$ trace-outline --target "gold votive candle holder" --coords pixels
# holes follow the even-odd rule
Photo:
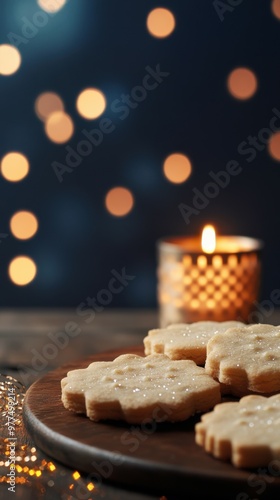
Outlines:
[[[159,320],[161,328],[173,323],[187,323],[205,320],[219,321],[236,320],[247,322],[250,315],[259,296],[261,273],[261,251],[263,244],[262,240],[240,236],[217,236],[215,250],[211,253],[202,252],[201,241],[200,237],[181,237],[170,237],[159,240],[157,245],[158,257],[158,287],[157,291],[159,308]]]

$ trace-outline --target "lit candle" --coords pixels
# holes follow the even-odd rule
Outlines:
[[[171,237],[160,240],[158,244],[158,300],[160,311],[160,323],[162,327],[172,323],[206,320],[222,321],[231,320],[239,320],[247,322],[259,295],[261,265],[260,254],[263,244],[261,240],[240,236],[216,236],[214,226],[206,225],[200,237]]]

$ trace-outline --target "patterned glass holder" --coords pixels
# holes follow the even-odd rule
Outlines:
[[[221,321],[234,320],[249,322],[249,318],[259,297],[261,270],[261,250],[264,242],[256,239],[240,236],[218,236],[214,253],[204,253],[201,249],[201,242],[199,237],[170,237],[159,240],[157,245],[158,255],[158,299],[160,319],[160,326],[164,327],[170,324],[183,322],[187,323],[205,320]]]

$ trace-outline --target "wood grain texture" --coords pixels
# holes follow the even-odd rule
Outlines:
[[[90,362],[112,360],[119,355],[128,352],[143,355],[142,346],[129,349],[116,350],[94,355],[80,363],[73,363],[50,372],[32,385],[28,390],[25,401],[23,415],[25,424],[36,445],[53,458],[72,468],[90,474],[93,481],[97,483],[109,481],[117,482],[130,487],[158,492],[160,494],[185,494],[191,491],[199,495],[208,492],[218,498],[236,499],[238,494],[244,493],[242,499],[256,498],[256,494],[261,490],[261,480],[264,488],[260,499],[279,497],[280,485],[280,468],[277,476],[269,478],[270,482],[260,478],[259,471],[237,470],[229,463],[218,460],[208,455],[194,442],[194,425],[199,420],[198,416],[178,424],[167,423],[137,426],[119,422],[94,423],[84,416],[75,414],[65,409],[61,401],[60,381],[69,370],[86,367]],[[252,479],[252,473],[256,475],[255,483]]]

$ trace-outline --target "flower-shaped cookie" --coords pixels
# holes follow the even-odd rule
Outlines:
[[[209,340],[216,334],[220,332],[224,332],[229,328],[242,326],[245,324],[237,321],[214,322],[216,321],[200,321],[195,323],[185,324],[174,324],[170,325],[166,328],[150,330],[144,340],[145,354],[150,354],[161,353],[165,354],[172,359],[190,359],[199,365],[204,365],[206,357],[206,347]]]
[[[268,397],[253,395],[245,396],[238,402],[228,402],[219,404],[209,413],[202,415],[201,420],[195,427],[195,439],[197,444],[203,447],[209,453],[220,459],[226,460],[230,459],[235,467],[242,468],[246,468],[268,466],[273,460],[277,460],[279,465],[280,455],[280,436],[279,432],[280,422],[280,394]]]
[[[240,328],[233,328],[224,333],[219,333],[212,338],[207,345],[207,355],[205,367],[207,373],[220,382],[223,386],[223,392],[232,394],[238,397],[252,393],[260,393],[264,395],[271,395],[280,391],[280,326],[276,326],[261,324],[244,326]]]
[[[152,355],[145,357],[129,354],[124,354],[109,362],[93,362],[87,368],[70,371],[61,383],[63,405],[68,409],[78,413],[85,413],[89,419],[96,421],[103,420],[123,420],[130,423],[141,423],[146,419],[151,419],[158,422],[165,421],[181,421],[186,419],[196,412],[210,411],[220,400],[220,384],[205,373],[205,369],[196,365],[193,361],[187,360],[172,361],[166,355]]]

